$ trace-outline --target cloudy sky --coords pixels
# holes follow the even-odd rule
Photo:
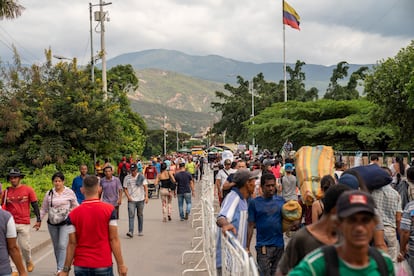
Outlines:
[[[258,63],[283,61],[282,0],[107,0],[111,5],[103,7],[108,12],[110,21],[105,23],[106,51],[109,58],[125,53],[158,48],[175,50],[194,55],[205,55],[214,54],[238,60]],[[294,62],[299,59],[309,64],[332,65],[344,60],[350,63],[363,64],[374,63],[381,59],[394,56],[400,49],[407,46],[414,37],[414,0],[287,0],[301,17],[301,32],[286,26],[286,54],[288,62]],[[90,59],[89,16],[89,1],[81,0],[19,0],[26,9],[20,18],[13,20],[3,20],[0,25],[0,57],[3,62],[11,59],[11,45],[15,44],[24,63],[44,62],[43,51],[50,46],[54,54],[69,57],[77,57],[81,65],[87,63]],[[100,49],[100,33],[93,34],[95,52]],[[93,22],[94,29],[98,22]],[[99,0],[91,3],[98,4]]]

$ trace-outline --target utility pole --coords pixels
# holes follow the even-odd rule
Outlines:
[[[92,18],[92,6],[99,6],[100,8],[99,12],[95,12],[95,21],[99,21],[100,23],[101,46],[100,57],[102,60],[102,88],[104,99],[105,101],[107,98],[107,83],[106,60],[105,37],[105,30],[104,21],[107,20],[106,14],[103,10],[103,6],[110,5],[113,3],[111,2],[106,3],[102,1],[104,0],[100,0],[99,4],[95,4],[89,3],[90,19],[90,28],[91,50],[91,78],[94,83],[94,70],[95,58],[93,53]]]
[[[105,38],[105,33],[104,22],[106,17],[103,8],[104,3],[103,0],[100,0],[100,13],[101,41],[101,48],[102,68],[102,89],[104,96],[104,101],[108,100],[107,99],[107,84],[106,65],[106,59]]]
[[[165,113],[164,114],[164,125],[163,123],[164,127],[163,126],[164,130],[164,156],[165,156],[167,152],[166,147],[167,129],[166,131],[166,119],[167,117]]]
[[[94,83],[94,61],[93,44],[93,38],[92,21],[92,3],[89,3],[89,7],[90,23],[90,32],[91,54],[91,82]]]
[[[178,128],[176,130],[176,150],[178,153],[179,147],[179,141]]]

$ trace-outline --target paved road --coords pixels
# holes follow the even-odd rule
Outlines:
[[[119,231],[124,259],[129,269],[128,275],[181,275],[182,271],[195,265],[197,258],[189,256],[185,264],[181,265],[181,256],[184,251],[191,249],[191,242],[194,231],[191,225],[191,215],[189,221],[179,221],[177,198],[173,199],[173,213],[171,222],[162,223],[161,204],[160,199],[152,198],[145,207],[144,212],[144,236],[140,237],[135,233],[132,239],[126,236],[128,228],[128,222],[126,201],[125,197],[120,209]],[[38,232],[32,231],[32,242],[34,249],[33,259],[36,266],[35,271],[28,275],[36,276],[51,275],[55,272],[55,260],[46,225],[44,224]],[[193,202],[193,206],[197,205],[199,192]],[[207,273],[197,273],[197,275],[207,275]]]

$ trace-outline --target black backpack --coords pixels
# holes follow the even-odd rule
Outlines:
[[[127,175],[128,172],[126,164],[127,163],[123,163],[121,170],[121,174],[123,175]]]
[[[339,263],[337,251],[335,246],[331,245],[332,246],[323,246],[321,249],[323,253],[325,260],[326,267],[325,272],[325,276],[339,276]],[[383,276],[388,276],[388,271],[386,261],[382,255],[377,249],[373,247],[369,247],[369,251],[368,254],[376,261],[378,268],[378,272]]]

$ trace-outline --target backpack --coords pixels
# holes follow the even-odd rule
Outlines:
[[[401,180],[397,183],[392,183],[391,185],[399,194],[401,198],[401,206],[403,211],[405,207],[408,202],[410,202],[409,184],[405,180]]]
[[[332,245],[330,246],[323,246],[321,249],[324,256],[326,266],[325,273],[326,276],[339,276],[339,262],[336,247]],[[378,267],[378,271],[380,275],[384,276],[388,275],[388,271],[386,262],[380,251],[373,247],[369,247],[369,251],[368,252],[369,256],[373,258],[376,262]]]
[[[128,172],[126,164],[127,163],[123,163],[121,170],[121,174],[123,175],[127,175]]]

